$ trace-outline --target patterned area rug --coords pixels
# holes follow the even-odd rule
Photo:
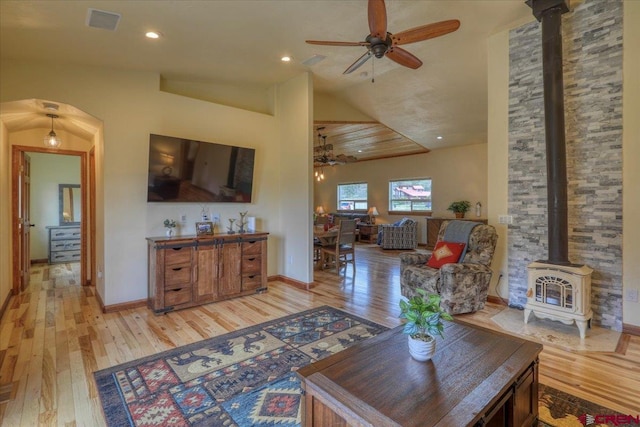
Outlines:
[[[108,426],[276,426],[281,427],[301,425],[301,388],[295,372],[298,368],[328,356],[387,330],[385,327],[328,306],[324,306],[130,362],[94,373]],[[606,426],[594,422],[587,424],[591,417],[617,416],[616,412],[540,384],[539,390],[540,427],[591,426]]]
[[[338,352],[352,345],[383,332],[388,328],[328,306],[324,306],[168,351],[94,373],[108,426],[299,426],[301,419],[301,389],[295,372],[298,368]]]
[[[640,425],[640,414],[630,415],[621,414],[612,410],[544,385],[539,383],[539,427],[589,427],[622,426]]]

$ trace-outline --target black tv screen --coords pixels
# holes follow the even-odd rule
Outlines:
[[[150,134],[149,149],[148,202],[192,202],[199,203],[222,202],[247,203],[251,202],[255,153],[255,149],[232,146],[160,135]]]

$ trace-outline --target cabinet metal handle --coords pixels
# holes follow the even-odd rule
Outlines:
[[[248,261],[253,261],[257,258],[254,257],[253,258],[249,258]]]
[[[180,268],[172,268],[173,271],[178,271],[182,270],[183,267],[178,267]]]

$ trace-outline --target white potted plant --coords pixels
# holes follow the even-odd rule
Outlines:
[[[176,221],[172,219],[165,219],[164,221],[164,225],[166,229],[166,236],[168,237],[172,237],[174,233],[174,229],[177,225]]]
[[[400,299],[401,318],[405,320],[403,332],[408,335],[409,352],[414,359],[418,361],[426,361],[430,359],[435,352],[435,336],[438,335],[444,339],[443,331],[444,327],[443,320],[453,320],[452,316],[440,307],[440,296],[436,294],[429,294],[424,290],[419,288],[415,291],[419,294],[406,301]]]

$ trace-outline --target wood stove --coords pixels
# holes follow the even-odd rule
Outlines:
[[[591,302],[591,274],[593,270],[586,266],[571,264],[568,255],[568,227],[567,178],[564,109],[564,100],[561,23],[563,14],[569,11],[568,0],[526,0],[542,27],[542,56],[544,95],[546,157],[547,175],[548,229],[548,241],[549,259],[532,263],[528,267],[528,286],[524,320],[526,324],[532,312],[538,317],[561,321],[570,325],[575,321],[579,329],[581,339],[585,338],[587,328],[592,317]]]
[[[524,320],[527,324],[532,312],[536,317],[559,321],[566,324],[571,324],[575,321],[578,327],[581,339],[585,338],[593,313],[591,307],[591,275],[593,270],[586,266],[562,266],[539,262],[534,262],[528,266],[528,278],[527,301],[524,314]]]

